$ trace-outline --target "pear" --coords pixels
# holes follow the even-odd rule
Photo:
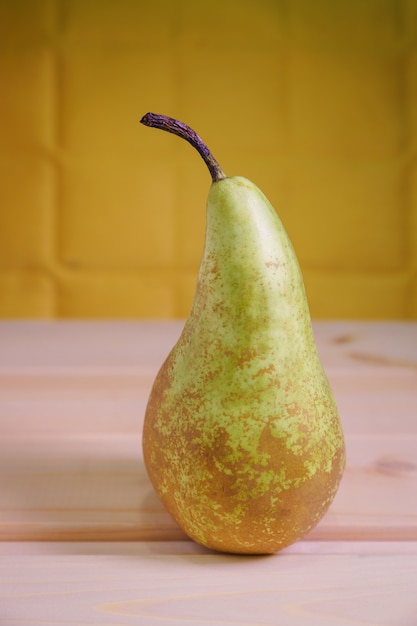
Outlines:
[[[342,477],[345,461],[344,437],[336,405],[317,352],[301,271],[290,240],[274,208],[256,185],[241,176],[227,177],[198,135],[185,124],[164,116],[149,113],[140,120],[143,124],[173,133],[189,141],[198,151],[208,166],[213,181],[208,195],[205,245],[192,306],[181,335],[157,374],[147,404],[143,433],[143,450],[146,469],[156,492],[168,511],[187,535],[200,544],[216,551],[245,554],[267,554],[280,550],[301,538],[319,522],[333,500]]]

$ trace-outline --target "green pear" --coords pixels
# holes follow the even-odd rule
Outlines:
[[[301,271],[291,243],[277,214],[266,197],[251,181],[239,176],[227,177],[199,137],[186,125],[167,117],[149,113],[140,122],[173,133],[187,140],[197,149],[209,168],[213,181],[208,196],[205,246],[191,310],[180,337],[157,374],[147,405],[143,434],[144,461],[154,489],[170,514],[189,537],[208,548],[229,553],[258,554],[272,553],[298,540],[318,523],[333,500],[342,477],[345,461],[344,437],[336,405],[317,352]]]

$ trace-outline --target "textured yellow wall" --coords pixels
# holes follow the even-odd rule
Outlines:
[[[0,317],[182,317],[188,314],[204,239],[205,205],[210,178],[199,156],[181,140],[140,125],[137,120],[149,110],[177,117],[191,125],[205,139],[227,173],[244,175],[258,184],[276,207],[292,239],[302,267],[313,317],[417,318],[417,0],[165,0],[157,3],[138,0],[0,0]]]

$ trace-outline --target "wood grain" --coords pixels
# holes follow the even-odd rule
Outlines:
[[[25,626],[82,626],[98,624],[131,625],[189,624],[204,626],[209,623],[221,626],[244,625],[326,626],[346,625],[391,626],[415,626],[417,619],[416,581],[417,577],[417,555],[392,554],[344,555],[281,554],[268,557],[240,557],[209,554],[53,555],[20,555],[4,556],[0,563],[1,624]]]

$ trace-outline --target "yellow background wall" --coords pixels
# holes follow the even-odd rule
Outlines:
[[[149,110],[171,115],[189,123],[204,138],[227,173],[244,175],[258,184],[276,207],[292,239],[303,270],[313,317],[417,318],[417,0],[183,0],[0,0],[0,317],[182,317],[188,314],[204,240],[205,206],[210,177],[199,157],[184,141],[139,125],[139,118]]]

